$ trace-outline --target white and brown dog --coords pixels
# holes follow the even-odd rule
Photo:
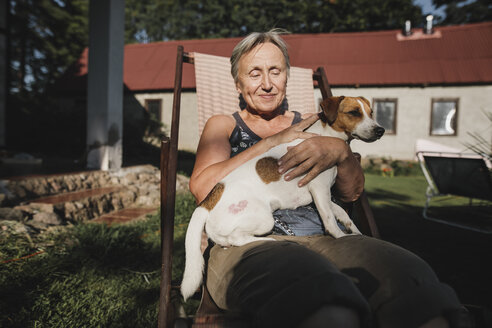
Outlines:
[[[278,209],[292,209],[309,204],[314,200],[327,233],[337,238],[347,234],[339,228],[337,221],[341,223],[350,234],[361,234],[343,209],[331,201],[331,189],[337,173],[336,167],[324,171],[302,188],[297,185],[302,176],[286,182],[278,171],[277,160],[287,152],[287,147],[301,143],[301,138],[288,143],[276,146],[265,153],[245,163],[233,171],[217,184],[202,203],[195,210],[190,220],[185,240],[186,262],[181,291],[185,300],[195,292],[202,282],[204,260],[201,251],[201,238],[204,227],[209,238],[217,244],[224,246],[240,246],[257,240],[274,240],[267,237],[257,237],[270,233],[274,225],[273,212]],[[325,136],[337,137],[349,141],[354,138],[369,142],[379,139],[384,133],[384,129],[373,120],[369,101],[362,97],[330,97],[321,103],[323,111],[319,114],[321,118],[305,131]]]

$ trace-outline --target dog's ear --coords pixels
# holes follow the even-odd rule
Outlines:
[[[330,97],[322,101],[321,104],[322,109],[325,116],[329,125],[332,125],[335,121],[337,117],[338,113],[338,108],[341,102],[344,98],[344,96],[340,96],[338,97]]]
[[[369,100],[368,101],[365,97],[359,96],[360,99],[364,102],[370,107],[371,107]]]

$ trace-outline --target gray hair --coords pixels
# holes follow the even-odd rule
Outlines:
[[[287,76],[289,76],[290,68],[290,61],[287,48],[287,45],[280,35],[288,34],[289,32],[283,29],[276,28],[266,32],[254,32],[250,34],[243,39],[237,44],[233,50],[230,60],[231,66],[231,73],[234,80],[237,84],[238,78],[239,61],[242,56],[246,54],[259,44],[267,43],[269,42],[277,46],[282,53],[284,57],[287,69]]]

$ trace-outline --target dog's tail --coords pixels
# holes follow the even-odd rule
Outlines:
[[[186,255],[185,268],[181,285],[181,292],[185,301],[191,296],[192,296],[200,285],[202,281],[204,266],[204,259],[201,250],[201,245],[202,233],[209,214],[208,210],[199,206],[195,210],[190,220],[187,230],[185,242],[185,249]]]

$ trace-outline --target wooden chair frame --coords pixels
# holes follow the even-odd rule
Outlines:
[[[178,143],[180,108],[182,84],[183,63],[195,64],[192,54],[185,52],[182,46],[178,46],[176,65],[170,138],[165,137],[161,144],[160,164],[161,174],[161,252],[162,256],[161,267],[161,278],[158,323],[159,328],[169,328],[173,326],[175,310],[171,301],[171,288],[172,260],[174,225],[175,200],[176,196],[176,175],[177,171]],[[365,193],[364,191],[357,201],[349,205],[354,215],[361,219],[357,223],[359,228],[362,233],[378,238],[380,237],[376,224]],[[317,83],[324,100],[332,95],[331,89],[323,67],[319,67],[313,74],[313,78]],[[205,289],[202,301],[210,296]]]

